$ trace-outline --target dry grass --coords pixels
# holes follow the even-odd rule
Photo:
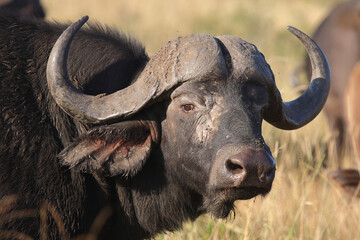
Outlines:
[[[189,239],[330,239],[360,239],[360,201],[347,196],[327,178],[328,171],[333,170],[333,166],[325,158],[330,140],[330,133],[323,115],[300,130],[287,132],[276,129],[265,123],[263,128],[264,136],[277,161],[277,171],[273,189],[265,199],[260,197],[247,201],[236,202],[236,219],[217,220],[207,215],[200,217],[195,223],[185,223],[183,229],[177,232],[160,235],[155,239]],[[143,42],[151,55],[170,39],[176,36],[197,32],[202,32],[218,35],[223,34],[236,35],[256,44],[265,55],[273,70],[285,101],[295,97],[296,93],[289,85],[288,80],[291,72],[302,60],[304,52],[300,44],[284,29],[288,25],[292,25],[306,32],[311,33],[326,13],[338,0],[251,0],[246,1],[228,0],[167,0],[104,0],[100,1],[90,0],[42,0],[49,19],[63,20],[74,20],[87,13],[92,20],[111,25],[133,34]],[[355,166],[352,156],[348,155],[344,160],[344,166],[349,167]],[[322,167],[326,160],[327,168]]]

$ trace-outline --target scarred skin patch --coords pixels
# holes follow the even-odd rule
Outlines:
[[[219,126],[220,122],[220,116],[228,111],[223,107],[223,97],[219,96],[214,96],[206,99],[205,104],[207,108],[203,114],[201,114],[195,124],[196,126],[194,134],[192,140],[196,143],[202,145],[206,145],[209,141],[214,133],[218,131]]]

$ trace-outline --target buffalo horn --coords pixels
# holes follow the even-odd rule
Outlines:
[[[50,54],[47,67],[47,80],[49,89],[57,104],[69,115],[83,122],[96,124],[103,123],[110,123],[115,121],[124,119],[138,112],[143,107],[157,99],[163,94],[165,94],[175,86],[190,79],[201,78],[210,73],[215,74],[216,70],[221,72],[224,65],[220,52],[221,51],[215,39],[209,35],[203,34],[192,35],[188,37],[177,38],[171,41],[153,56],[134,82],[127,87],[109,95],[102,95],[94,96],[85,94],[76,89],[72,84],[67,73],[67,57],[71,42],[76,33],[89,18],[86,16],[76,22],[70,25],[61,35],[56,42]],[[184,52],[187,54],[181,54],[178,52]]]
[[[330,70],[325,56],[317,44],[308,36],[297,29],[292,27],[288,27],[288,30],[298,38],[299,38],[307,51],[311,62],[312,70],[312,75],[310,85],[304,93],[295,100],[288,102],[282,102],[280,94],[276,88],[277,96],[277,100],[270,104],[270,108],[265,112],[264,117],[265,120],[276,127],[287,130],[297,129],[305,125],[315,118],[322,109],[326,101],[330,87]]]
[[[69,115],[84,122],[91,123],[101,123],[115,119],[124,118],[143,106],[153,94],[151,93],[157,90],[156,81],[150,81],[140,86],[136,82],[127,88],[110,95],[105,95],[94,96],[85,94],[76,89],[72,84],[67,73],[67,58],[70,44],[76,33],[88,19],[88,16],[85,16],[72,24],[63,32],[54,45],[48,60],[47,71],[47,77],[48,87],[57,104]],[[121,109],[119,109],[118,105],[121,105]]]

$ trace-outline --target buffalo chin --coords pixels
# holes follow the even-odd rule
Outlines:
[[[231,212],[234,212],[234,202],[237,200],[247,200],[260,195],[264,197],[269,193],[270,189],[261,188],[253,187],[245,187],[241,188],[229,188],[213,190],[204,200],[204,207],[208,213],[212,215],[217,218],[227,218]]]

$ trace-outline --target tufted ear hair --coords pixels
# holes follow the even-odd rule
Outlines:
[[[77,139],[71,145],[67,147],[58,155],[61,164],[85,173],[90,173],[95,171],[99,171],[105,176],[112,176],[121,175],[125,177],[130,177],[135,175],[144,165],[150,154],[153,143],[154,136],[154,132],[157,133],[157,129],[151,129],[156,127],[153,123],[149,124],[145,121],[137,121],[128,121],[106,126],[101,126],[91,130]]]

